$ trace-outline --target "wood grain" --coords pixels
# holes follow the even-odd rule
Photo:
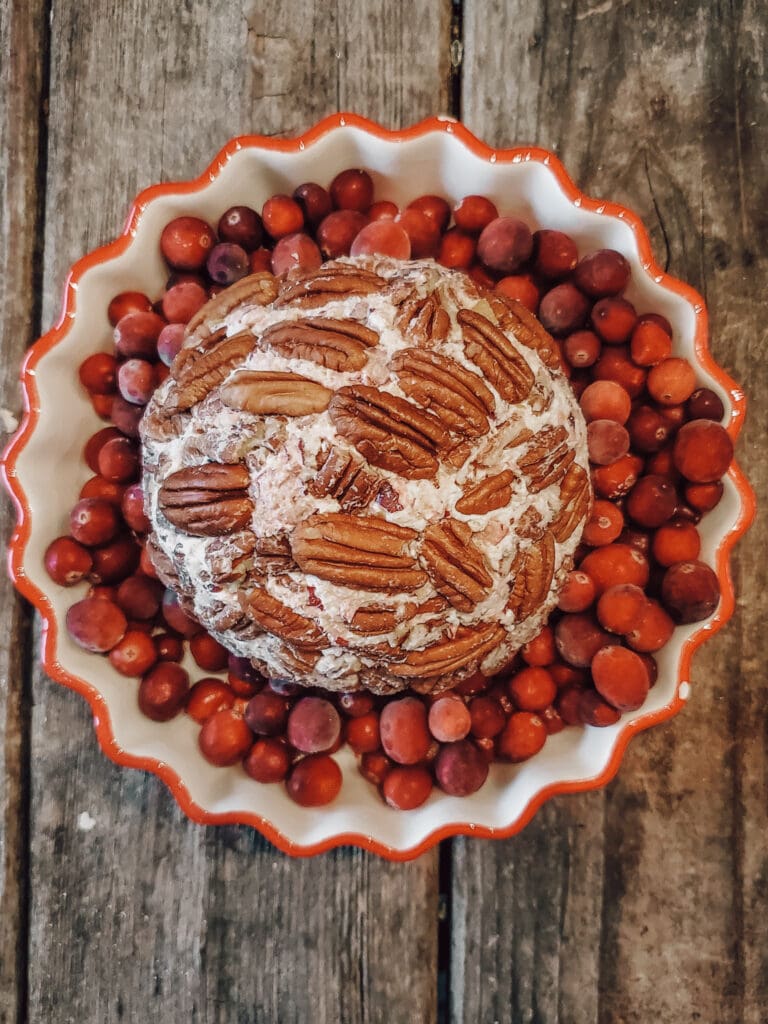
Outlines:
[[[39,212],[38,149],[44,84],[45,6],[42,2],[13,1],[0,6],[0,39],[3,53],[13,55],[0,65],[0,309],[2,313],[2,358],[0,362],[0,443],[4,444],[21,410],[18,368],[24,349],[33,339],[39,311],[36,296],[35,242]],[[4,573],[0,577],[0,1024],[10,1024],[22,1018],[25,1003],[27,858],[28,826],[28,710],[29,614]],[[6,544],[16,519],[9,500],[5,496],[0,502],[0,535]]]
[[[730,1024],[764,1021],[768,1007],[766,898],[766,857],[765,638],[761,603],[747,597],[765,592],[766,566],[750,552],[762,550],[768,540],[763,517],[737,551],[732,570],[740,600],[737,618],[695,658],[691,705],[675,721],[635,740],[616,781],[604,793],[557,800],[519,837],[497,846],[457,841],[453,877],[454,974],[452,1019],[623,1024],[697,1020]],[[591,194],[611,196],[637,210],[650,230],[658,260],[702,291],[709,303],[713,354],[755,396],[739,454],[762,499],[766,495],[765,438],[765,329],[761,309],[768,279],[765,201],[768,94],[765,72],[765,27],[755,3],[736,5],[575,3],[565,24],[556,18],[549,4],[468,4],[464,14],[465,50],[462,107],[467,125],[493,144],[533,142],[555,149],[576,181]]]
[[[29,978],[30,1019],[103,1023],[120,1020],[148,1021],[433,1021],[436,1015],[437,853],[404,868],[358,852],[340,851],[312,860],[289,860],[246,828],[204,829],[187,822],[157,779],[111,766],[98,751],[83,701],[38,675],[32,729],[32,839]],[[196,175],[228,137],[251,130],[272,134],[303,129],[319,116],[348,104],[387,123],[406,123],[443,104],[447,80],[446,3],[387,1],[366,15],[351,4],[254,4],[246,10],[224,3],[155,6],[146,0],[99,0],[85,18],[80,4],[70,1],[55,4],[52,31],[50,137],[46,204],[44,322],[53,320],[66,267],[73,259],[116,234],[133,193],[155,180]]]

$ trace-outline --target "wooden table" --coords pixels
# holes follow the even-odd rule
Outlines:
[[[311,860],[289,860],[248,828],[205,829],[187,821],[157,778],[113,766],[98,752],[86,703],[40,674],[35,620],[4,581],[0,603],[0,1022],[94,1022],[425,1022],[573,1024],[757,1024],[768,1019],[768,877],[766,793],[766,522],[761,519],[736,552],[732,571],[740,598],[735,620],[696,657],[693,696],[684,715],[634,741],[618,778],[603,791],[551,801],[521,836],[504,842],[454,840],[403,866],[346,848]],[[748,389],[752,404],[739,455],[763,497],[766,474],[765,294],[768,286],[766,18],[759,0],[728,4],[626,0],[530,0],[424,0],[153,3],[148,0],[4,0],[0,12],[3,52],[1,205],[2,407],[18,415],[17,365],[24,349],[57,315],[66,268],[75,258],[118,233],[131,196],[150,182],[195,176],[228,138],[243,131],[295,134],[329,111],[349,108],[396,127],[436,112],[451,112],[493,145],[533,142],[555,150],[583,189],[627,203],[649,224],[658,260],[707,296],[715,357]],[[13,516],[6,501],[1,516],[6,538]]]

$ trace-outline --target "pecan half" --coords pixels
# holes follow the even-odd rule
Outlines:
[[[525,454],[519,457],[518,464],[528,481],[528,490],[533,493],[537,493],[562,479],[575,458],[575,452],[568,447],[568,433],[564,427],[547,427],[535,435]]]
[[[288,280],[281,285],[279,294],[273,305],[278,308],[290,304],[303,308],[315,308],[337,299],[343,299],[351,295],[363,295],[382,290],[387,286],[386,280],[372,272],[349,265],[335,263],[326,265],[318,270],[297,280]]]
[[[486,595],[493,583],[483,556],[472,540],[472,532],[467,524],[453,519],[447,519],[426,528],[421,552],[421,557],[437,591],[447,599],[455,609],[466,612],[471,611]]]
[[[326,318],[286,321],[272,325],[261,335],[260,344],[288,358],[297,358],[307,360],[336,371],[357,371],[365,366],[368,358],[367,350],[378,343],[379,337],[377,333],[363,324],[350,320],[341,320]]]
[[[357,633],[368,635],[377,635],[390,632],[394,629],[398,621],[398,616],[396,610],[372,606],[358,608],[349,623],[349,628]]]
[[[311,649],[321,648],[327,645],[327,637],[315,622],[295,612],[265,589],[260,587],[255,587],[242,597],[241,602],[248,614],[261,628],[285,641]]]
[[[481,436],[489,431],[488,416],[493,414],[495,405],[493,395],[479,376],[449,357],[432,352],[412,348],[400,351],[390,360],[390,365],[397,375],[400,386],[404,392],[421,406],[432,411],[446,423],[452,431],[472,437]]]
[[[434,290],[422,298],[416,298],[403,303],[394,323],[404,335],[426,345],[436,345],[446,340],[450,329],[450,316],[442,305],[438,291]]]
[[[576,529],[581,521],[588,515],[591,503],[591,488],[588,474],[582,467],[574,463],[570,467],[560,485],[560,499],[563,507],[551,526],[556,539],[561,543],[568,539]]]
[[[555,539],[549,530],[541,538],[523,551],[518,552],[511,568],[511,579],[510,594],[506,608],[513,611],[516,621],[520,621],[537,611],[547,596],[553,579],[555,564]]]
[[[212,333],[211,325],[222,321],[237,306],[249,304],[265,306],[274,301],[278,292],[277,280],[271,273],[262,272],[244,277],[212,298],[195,314],[186,327],[185,338],[194,337],[200,341],[209,339]]]
[[[179,412],[189,409],[203,399],[230,374],[235,367],[241,363],[254,348],[255,340],[250,331],[243,331],[221,342],[215,347],[203,353],[198,353],[194,350],[188,350],[187,358],[182,361],[175,360],[171,372],[176,384],[170,403],[173,412]]]
[[[305,648],[297,644],[282,643],[278,648],[277,652],[284,662],[296,673],[305,675],[312,672],[321,656],[320,651]]]
[[[247,468],[243,464],[229,465],[209,463],[200,466],[184,468],[169,475],[161,485],[158,497],[159,507],[167,520],[182,531],[195,536],[220,536],[244,528],[250,523],[253,507],[246,490],[250,479]]]
[[[419,568],[416,558],[406,549],[418,536],[415,530],[390,523],[383,519],[342,513],[315,514],[295,528],[291,537],[291,546],[294,559],[302,570],[341,586],[358,587],[364,590],[397,592],[415,590],[428,581],[427,575]]]
[[[528,348],[534,350],[550,369],[564,369],[558,346],[553,338],[544,328],[538,319],[519,301],[495,292],[487,300],[497,318],[498,325],[503,331],[512,333],[518,342]]]
[[[439,468],[435,452],[449,443],[450,436],[442,421],[430,413],[423,411],[407,400],[369,386],[355,385],[340,388],[333,396],[328,407],[331,419],[339,434],[352,442],[360,453],[370,463],[411,479],[426,479],[434,476]]]
[[[306,487],[309,493],[318,498],[328,496],[335,498],[339,503],[343,511],[348,512],[367,506],[375,496],[380,484],[379,478],[365,468],[363,463],[352,454],[333,447],[328,453],[315,476]]]
[[[512,498],[512,484],[516,475],[508,469],[502,472],[485,478],[466,490],[455,506],[458,512],[465,515],[481,515],[506,506]]]
[[[417,678],[421,676],[433,676],[437,677],[452,673],[472,663],[477,664],[501,643],[506,635],[503,627],[495,623],[481,626],[460,628],[454,637],[439,642],[421,650],[408,652],[402,662],[390,666],[389,671],[394,676],[406,678]]]
[[[302,416],[323,411],[328,407],[332,391],[321,384],[303,376],[285,371],[252,371],[244,370],[234,375],[220,390],[219,395],[224,404],[230,408],[258,415],[271,415]]]
[[[527,397],[534,383],[534,375],[523,356],[501,330],[483,315],[473,310],[461,309],[456,316],[464,331],[464,345],[467,356],[482,370],[486,378],[496,389],[503,398],[512,403],[521,402]]]

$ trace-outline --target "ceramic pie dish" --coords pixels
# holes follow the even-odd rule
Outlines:
[[[724,425],[735,442],[746,410],[742,391],[714,362],[707,348],[707,316],[703,301],[693,289],[663,273],[654,262],[647,233],[635,215],[620,206],[588,198],[577,189],[553,154],[532,147],[492,151],[455,121],[433,118],[402,132],[391,132],[351,114],[329,117],[297,140],[244,136],[228,143],[198,180],[149,187],[135,199],[122,237],[79,260],[69,273],[61,319],[30,351],[21,370],[26,414],[3,459],[4,479],[17,507],[18,524],[10,545],[10,571],[17,588],[40,612],[44,620],[43,665],[52,678],[80,692],[90,702],[101,747],[114,762],[151,771],[167,783],[182,808],[194,820],[208,824],[250,824],[290,855],[311,855],[342,844],[354,844],[392,859],[410,859],[451,834],[502,837],[517,833],[550,795],[596,788],[613,778],[631,736],[676,714],[688,698],[691,659],[698,646],[730,618],[735,604],[728,568],[729,553],[755,512],[753,492],[735,463],[727,474],[723,499],[701,522],[702,558],[716,569],[722,594],[717,611],[706,621],[679,627],[658,656],[659,679],[642,708],[606,728],[570,728],[551,737],[541,754],[519,765],[493,764],[487,784],[470,798],[458,799],[436,790],[422,807],[405,813],[386,807],[357,771],[351,750],[344,748],[336,755],[346,778],[340,796],[328,807],[313,810],[294,805],[281,787],[258,785],[237,769],[213,768],[198,753],[196,724],[184,715],[164,724],[150,721],[138,711],[134,688],[103,659],[96,659],[73,643],[61,625],[73,595],[52,584],[43,567],[43,554],[50,540],[65,530],[67,513],[89,473],[80,456],[84,442],[100,424],[84,393],[61,386],[93,350],[96,335],[106,348],[111,333],[106,312],[110,297],[124,288],[158,294],[167,275],[157,245],[163,226],[174,217],[190,214],[211,220],[234,202],[260,208],[267,197],[306,180],[328,181],[344,166],[365,166],[394,202],[408,202],[416,189],[455,200],[469,192],[484,193],[506,211],[534,225],[567,231],[583,251],[608,247],[620,251],[631,264],[632,278],[626,297],[638,307],[665,315],[674,328],[676,353],[695,365],[699,384],[714,390],[726,406]]]

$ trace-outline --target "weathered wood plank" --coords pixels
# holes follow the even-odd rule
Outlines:
[[[4,444],[20,414],[21,398],[18,383],[18,365],[25,347],[32,341],[39,312],[35,296],[35,247],[39,205],[37,166],[46,47],[44,2],[8,2],[0,7],[0,37],[3,53],[10,56],[0,66],[0,309],[2,313],[0,376],[0,443]],[[29,616],[4,572],[0,578],[0,1023],[10,1024],[20,1018],[25,1001],[26,929],[28,793],[27,776],[29,702],[26,679],[30,653]],[[6,544],[16,518],[9,499],[0,501],[0,534]]]
[[[761,611],[766,571],[747,551],[761,550],[767,538],[764,519],[736,554],[733,574],[741,596],[737,619],[695,659],[692,705],[674,722],[634,741],[618,778],[605,793],[555,801],[523,835],[502,845],[457,842],[454,863],[454,979],[452,1017],[457,1021],[625,1022],[709,1020],[734,1024],[765,1019],[768,996],[766,965],[766,815],[764,714],[766,644]],[[768,265],[761,184],[765,179],[766,126],[765,27],[756,2],[738,5],[576,4],[555,17],[549,4],[467,4],[462,114],[470,128],[494,143],[535,142],[556,150],[575,179],[591,194],[611,196],[636,209],[650,228],[659,261],[703,291],[709,303],[713,353],[748,389],[754,398],[739,455],[763,497],[765,493],[765,330],[760,315]]]
[[[431,1022],[436,1016],[437,857],[433,853],[408,866],[390,865],[358,852],[339,851],[311,861],[287,859],[246,829],[204,830],[185,821],[158,780],[109,765],[97,750],[83,701],[38,676],[32,734],[33,760],[32,920],[30,942],[30,1019],[105,1023],[118,1020],[371,1021]],[[251,130],[277,134],[307,127],[315,118],[346,104],[390,124],[406,123],[443,106],[447,76],[447,2],[426,0],[413,4],[390,0],[364,13],[350,2],[317,6],[307,2],[241,5],[155,5],[143,0],[96,3],[84,17],[80,4],[55,4],[52,37],[50,142],[45,245],[45,323],[54,316],[66,267],[73,259],[117,232],[132,194],[151,181],[197,174],[227,137]]]

